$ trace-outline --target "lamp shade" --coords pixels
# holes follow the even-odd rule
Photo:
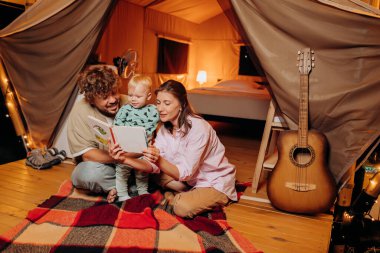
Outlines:
[[[207,83],[207,72],[204,70],[199,70],[197,74],[196,81],[200,83],[201,84],[205,83],[206,81]]]

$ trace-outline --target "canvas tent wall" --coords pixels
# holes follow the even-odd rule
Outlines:
[[[325,133],[332,148],[330,152],[330,166],[337,181],[341,178],[347,169],[379,135],[378,99],[379,95],[379,79],[376,74],[380,65],[379,49],[380,25],[376,14],[366,15],[349,12],[317,1],[282,0],[277,2],[253,0],[234,0],[230,6],[237,15],[241,24],[263,67],[280,109],[284,112],[290,122],[298,123],[298,96],[299,74],[295,65],[296,51],[304,47],[312,47],[316,52],[317,66],[311,77],[310,115],[311,126]],[[231,26],[223,14],[211,16],[200,23],[192,22],[171,15],[160,8],[160,3],[180,3],[184,6],[202,5],[199,1],[177,1],[121,0],[114,1],[117,5],[97,50],[103,61],[111,63],[113,58],[129,48],[135,48],[139,53],[139,72],[153,76],[157,86],[160,75],[156,74],[157,34],[190,41],[189,70],[185,82],[188,88],[198,85],[194,81],[196,71],[206,67],[210,68],[210,85],[218,79],[233,79],[237,77],[238,60],[238,48],[241,37]],[[0,32],[1,54],[7,70],[16,89],[29,129],[36,140],[47,143],[55,129],[65,107],[71,108],[67,102],[74,89],[75,74],[81,69],[95,42],[95,35],[91,41],[86,43],[86,53],[69,62],[59,62],[67,58],[60,48],[54,48],[48,55],[53,56],[59,67],[54,66],[52,75],[42,74],[38,68],[48,69],[50,62],[45,59],[44,48],[39,51],[35,48],[31,48],[30,54],[18,53],[10,57],[6,57],[16,49],[15,45],[23,46],[27,38],[37,38],[30,35],[35,29],[26,29],[11,36],[7,36],[6,28]],[[49,19],[40,23],[43,28],[53,30],[61,26],[53,26],[55,22],[64,18],[75,20],[69,11],[62,15],[56,10]],[[57,1],[66,3],[74,14],[78,10],[71,5],[81,6],[86,3],[94,8],[101,3],[110,5],[109,1]],[[72,35],[68,38],[58,37],[62,41],[81,41],[80,36]],[[32,17],[37,14],[31,8],[24,17]],[[35,94],[50,94],[39,102]],[[29,94],[23,92],[26,82],[32,89]],[[48,0],[40,0],[36,4],[47,7]],[[55,37],[45,36],[46,43],[50,45]],[[226,10],[230,1],[219,1]],[[87,31],[93,36],[99,25]],[[75,32],[81,22],[69,27]],[[23,31],[28,32],[28,36],[23,38]],[[54,99],[54,103],[42,103]],[[32,66],[38,70],[31,72]],[[92,23],[97,21],[85,20]]]
[[[150,75],[155,81],[155,86],[161,80],[171,77],[177,78],[177,75],[157,75],[158,39],[162,37],[190,44],[188,67],[188,72],[178,74],[186,74],[180,77],[188,88],[199,86],[195,80],[198,69],[206,70],[208,75],[208,81],[205,86],[214,84],[219,80],[235,79],[238,77],[239,49],[241,40],[240,36],[227,19],[217,1],[204,1],[200,0],[194,1],[179,1],[163,1],[155,5],[149,5],[155,1],[119,1],[104,34],[97,51],[103,61],[111,65],[114,57],[122,54],[129,48],[137,49],[139,56],[139,72]],[[168,14],[169,10],[181,10],[189,14],[186,19]],[[165,8],[169,8],[164,14]],[[203,15],[198,14],[204,11]]]

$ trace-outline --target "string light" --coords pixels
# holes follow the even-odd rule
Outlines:
[[[19,110],[20,110],[18,105],[17,98],[17,93],[12,89],[12,85],[10,80],[5,76],[5,70],[0,62],[0,82],[1,90],[3,93],[5,100],[5,104],[8,109],[8,113],[4,117],[12,119],[13,126],[15,130],[17,135],[20,136],[26,150],[27,151],[31,150],[29,149],[35,146],[27,131],[21,118],[22,116]]]

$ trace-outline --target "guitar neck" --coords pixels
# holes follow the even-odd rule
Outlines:
[[[308,107],[309,91],[308,74],[301,74],[300,77],[300,84],[299,105],[299,112],[298,141],[298,145],[301,147],[307,147],[308,145],[308,141],[307,136],[308,138]]]

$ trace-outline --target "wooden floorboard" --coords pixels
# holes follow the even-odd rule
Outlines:
[[[64,180],[69,179],[74,165],[69,165],[63,163],[47,170],[36,170],[26,166],[24,160],[18,161],[0,165],[0,190],[1,194],[0,203],[0,233],[3,233],[23,220],[26,216],[28,212],[49,197],[57,192],[61,184]]]
[[[331,229],[332,215],[326,214],[321,214],[313,216],[306,216],[290,214],[276,210],[268,203],[259,202],[242,199],[237,203],[230,204],[225,210],[229,224],[254,244],[257,248],[269,253],[305,253],[320,253],[327,252]],[[0,234],[21,222],[28,212],[49,197],[57,192],[59,187],[64,180],[69,179],[74,165],[63,163],[47,170],[36,170],[25,165],[24,159],[6,164],[0,165],[0,190],[2,194],[0,201]],[[228,123],[210,121],[226,148],[226,154],[230,162],[237,167],[237,179],[241,182],[248,182],[252,180],[253,170],[257,158],[263,126],[262,122],[249,121]],[[267,200],[265,188],[265,178],[264,176],[258,193],[253,194],[250,188],[246,190],[244,196],[248,198],[256,198]]]

